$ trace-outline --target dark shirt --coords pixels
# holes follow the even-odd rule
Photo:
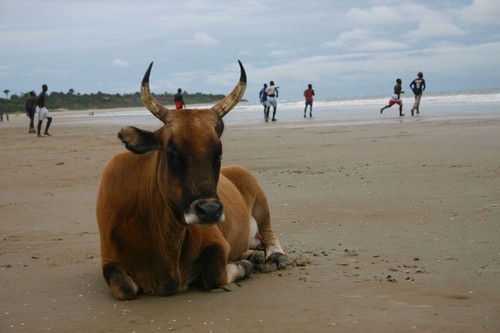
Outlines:
[[[421,95],[423,91],[425,91],[426,86],[425,84],[425,80],[422,78],[417,78],[411,82],[410,87],[415,95]]]
[[[400,96],[402,89],[402,88],[401,84],[396,84],[394,87],[394,94],[398,95],[398,97]]]
[[[32,109],[35,109],[36,99],[36,97],[34,96],[29,96],[26,101],[26,111],[28,111]]]
[[[36,100],[36,105],[40,108],[46,107],[45,106],[45,92],[42,91],[38,96]]]
[[[265,88],[262,88],[259,93],[260,101],[262,103],[267,101],[267,94],[265,90]]]
[[[183,95],[179,93],[177,93],[174,97],[174,102],[180,102],[184,103],[183,99]]]

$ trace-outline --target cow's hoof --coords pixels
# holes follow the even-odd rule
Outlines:
[[[121,267],[114,263],[109,263],[103,266],[103,274],[109,286],[114,297],[120,300],[130,300],[136,297],[140,290],[139,286],[135,282]]]
[[[244,259],[236,261],[230,263],[226,266],[227,280],[224,284],[227,284],[238,281],[245,278],[249,277],[253,271],[254,265],[249,261]],[[214,288],[215,286],[210,287],[210,284],[208,289]]]
[[[256,251],[252,251],[245,259],[249,260],[251,262],[255,265],[261,265],[264,263],[265,259],[265,255],[264,251],[254,250]]]
[[[272,254],[266,259],[265,264],[269,264],[273,263],[276,264],[277,269],[282,269],[287,267],[290,263],[290,261],[288,255],[281,253],[276,252]]]
[[[237,265],[244,269],[244,276],[241,278],[244,278],[249,277],[252,273],[254,269],[254,267],[253,263],[248,260],[241,260],[236,262]]]

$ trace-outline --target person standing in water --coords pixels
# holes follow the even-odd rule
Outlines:
[[[313,97],[315,94],[314,90],[312,88],[312,84],[309,84],[307,89],[304,91],[305,103],[304,114],[304,118],[306,118],[306,114],[307,106],[311,107],[310,108],[309,116],[312,118],[312,113]]]

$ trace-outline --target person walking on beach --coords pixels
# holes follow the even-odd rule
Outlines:
[[[310,112],[309,115],[311,119],[312,117],[312,113],[313,97],[315,94],[314,90],[312,88],[312,84],[308,84],[308,90],[307,88],[304,92],[305,102],[304,114],[304,118],[306,118],[306,114],[307,106],[311,107],[310,108]]]
[[[38,137],[42,137],[41,132],[42,124],[45,119],[47,119],[46,127],[45,128],[44,135],[49,136],[51,136],[48,131],[52,121],[52,117],[50,113],[47,109],[45,105],[45,95],[48,89],[47,85],[43,83],[42,87],[42,91],[38,96],[36,100],[36,111],[39,115],[39,119],[37,129]]]
[[[417,115],[421,112],[419,112],[419,107],[422,95],[426,88],[425,79],[423,79],[423,73],[418,71],[417,76],[419,76],[410,83],[410,87],[415,95],[415,99],[414,104],[411,110],[411,115],[414,116],[414,111],[416,111]]]
[[[181,88],[178,88],[177,93],[174,97],[174,100],[176,109],[179,109],[186,108],[186,106],[183,97]]]
[[[28,96],[27,100],[26,101],[26,105],[25,110],[26,108],[26,114],[29,118],[30,119],[29,126],[29,134],[33,134],[37,132],[35,131],[34,126],[34,121],[36,110],[36,95],[34,91],[31,91]]]
[[[264,112],[264,118],[267,122],[268,117],[267,108],[267,95],[266,91],[267,85],[265,82],[263,85],[263,88],[260,90],[259,95],[260,103],[263,104]]]
[[[399,105],[399,116],[404,116],[403,112],[402,114],[403,103],[401,99],[401,94],[405,92],[403,91],[402,90],[402,81],[399,77],[396,81],[396,85],[394,87],[394,93],[392,94],[388,105],[384,106],[380,111],[381,115],[382,114],[384,109],[392,107],[395,103]]]
[[[273,107],[273,111],[272,122],[277,121],[276,116],[277,105],[278,89],[279,87],[275,86],[273,81],[270,81],[270,86],[266,88],[267,98],[267,115],[266,122],[268,121],[270,109],[271,105]]]

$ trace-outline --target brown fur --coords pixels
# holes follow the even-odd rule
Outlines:
[[[252,270],[252,264],[244,259],[249,248],[251,217],[256,220],[265,250],[265,257],[279,268],[287,266],[287,259],[271,227],[269,209],[265,195],[255,179],[246,169],[236,166],[221,169],[218,159],[221,152],[220,136],[223,130],[222,120],[211,110],[170,110],[163,127],[152,133],[129,127],[121,131],[119,135],[130,151],[115,155],[104,170],[99,191],[96,210],[101,242],[101,257],[104,276],[114,296],[119,299],[132,299],[140,292],[156,295],[167,295],[184,290],[198,279],[208,289],[215,288],[248,276]],[[185,218],[197,200],[207,201],[209,209],[213,207],[212,202],[222,202],[225,219],[224,223],[209,219],[188,225]]]

